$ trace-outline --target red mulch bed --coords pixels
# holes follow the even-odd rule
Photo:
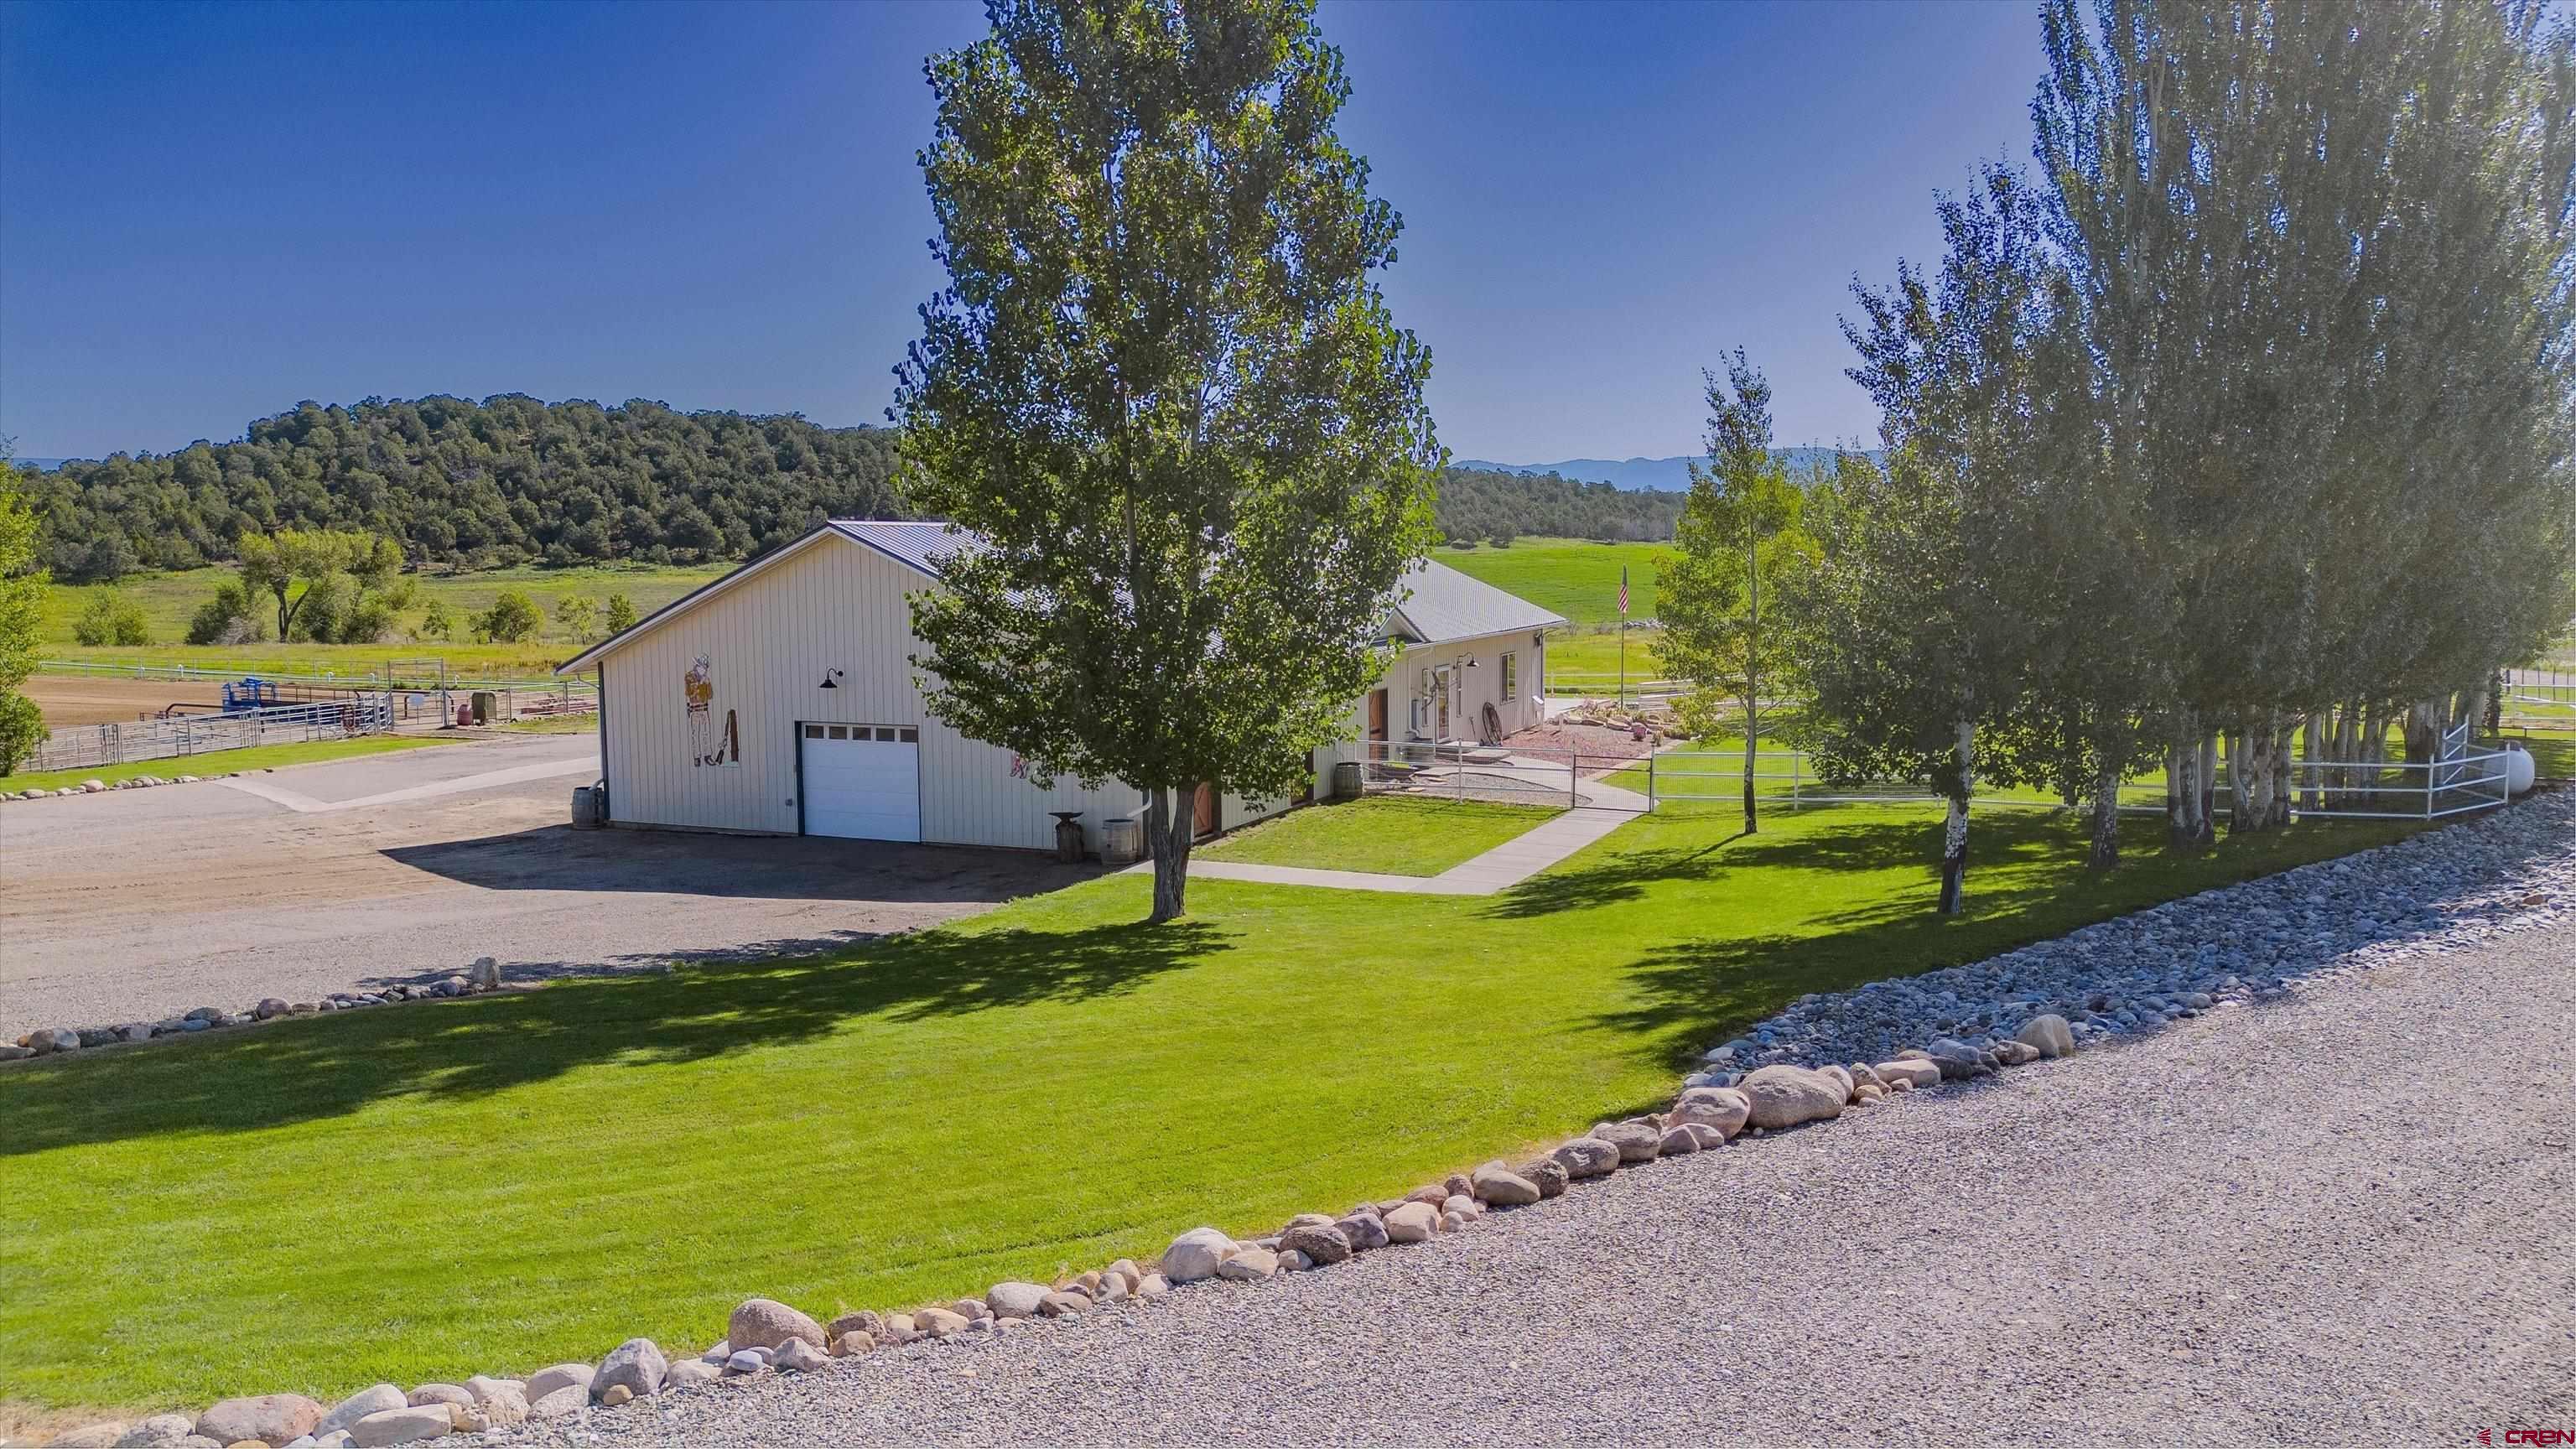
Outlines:
[[[1635,741],[1625,729],[1558,720],[1520,731],[1499,742],[1503,747],[1518,750],[1577,751],[1582,757],[1582,773],[1589,777],[1610,773],[1631,761],[1645,757],[1654,747],[1653,739]],[[1601,761],[1596,769],[1595,756]]]

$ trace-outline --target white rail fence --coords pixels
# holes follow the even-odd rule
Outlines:
[[[2289,765],[2292,816],[2326,819],[2438,819],[2507,804],[2509,750],[2467,742],[2464,732],[2448,742],[2445,754],[2436,760],[2372,763],[2296,760]],[[1765,750],[1755,759],[1754,780],[1757,803],[1790,807],[1941,800],[1915,782],[1836,779],[1823,775],[1805,752]],[[1657,755],[1645,773],[1644,789],[1653,805],[1689,801],[1736,802],[1742,799],[1744,753],[1673,750]],[[2122,810],[2160,814],[2165,807],[2161,782],[2132,780],[2121,787]],[[2060,808],[2063,801],[2027,795],[1980,793],[1977,805]],[[2230,781],[2223,762],[2214,783],[2216,814],[2230,814]]]
[[[380,694],[232,712],[190,714],[58,729],[19,769],[23,773],[99,767],[248,747],[353,737],[393,730],[399,706],[395,698]]]

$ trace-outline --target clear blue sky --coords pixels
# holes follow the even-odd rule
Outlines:
[[[238,437],[248,420],[310,400],[503,392],[803,414],[830,425],[879,421],[918,302],[940,283],[923,245],[931,227],[914,156],[932,125],[922,57],[981,32],[973,5],[62,5],[20,0],[0,7],[0,430],[23,456],[90,456]],[[1459,455],[1519,462],[1698,451],[1701,367],[1739,342],[1771,373],[1784,443],[1864,437],[1875,427],[1836,326],[1854,273],[1876,283],[1936,250],[1933,192],[1962,187],[1979,157],[2024,159],[2039,40],[2031,5],[1453,5],[1327,0],[1322,25],[1345,51],[1356,94],[1342,125],[1408,226],[1387,290],[1396,313],[1435,353],[1431,398],[1443,440]]]

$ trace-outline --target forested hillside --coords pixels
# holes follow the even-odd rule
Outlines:
[[[400,540],[412,565],[454,570],[632,561],[690,564],[738,561],[792,539],[826,517],[905,517],[892,432],[874,428],[824,428],[800,417],[681,412],[640,399],[614,407],[501,394],[481,402],[443,397],[326,406],[310,403],[251,424],[243,441],[69,463],[26,478],[29,501],[44,530],[41,558],[63,582],[105,582],[139,570],[184,569],[233,560],[239,536],[288,528],[366,529]],[[1443,479],[1437,519],[1449,539],[1478,541],[1540,535],[1620,541],[1669,540],[1682,497],[1515,473],[1452,468]]]
[[[1684,500],[1684,494],[1620,489],[1606,483],[1580,483],[1551,474],[1533,475],[1483,469],[1451,468],[1441,479],[1437,516],[1442,533],[1451,541],[1509,540],[1526,534],[1618,542],[1657,542],[1671,540]]]
[[[310,403],[253,423],[239,443],[199,444],[166,456],[116,454],[101,462],[77,461],[27,479],[30,503],[44,527],[44,560],[59,579],[95,582],[141,568],[186,568],[232,558],[239,535],[285,528],[368,529],[400,540],[413,563],[463,568],[618,560],[689,563],[741,558],[793,538],[824,517],[899,516],[892,434],[875,428],[828,429],[799,417],[680,412],[647,400],[610,408],[579,400],[550,404],[522,395],[498,395],[480,402],[444,397],[325,406]]]

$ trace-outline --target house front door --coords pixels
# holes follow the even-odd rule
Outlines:
[[[1388,721],[1389,693],[1384,687],[1371,692],[1368,698],[1367,731],[1366,737],[1370,742],[1383,743],[1388,740]]]
[[[1434,721],[1433,738],[1438,741],[1444,741],[1451,737],[1451,715],[1453,686],[1451,669],[1442,666],[1434,672]]]
[[[1193,838],[1202,838],[1216,833],[1220,826],[1219,795],[1213,784],[1203,782],[1198,787],[1193,803]]]

